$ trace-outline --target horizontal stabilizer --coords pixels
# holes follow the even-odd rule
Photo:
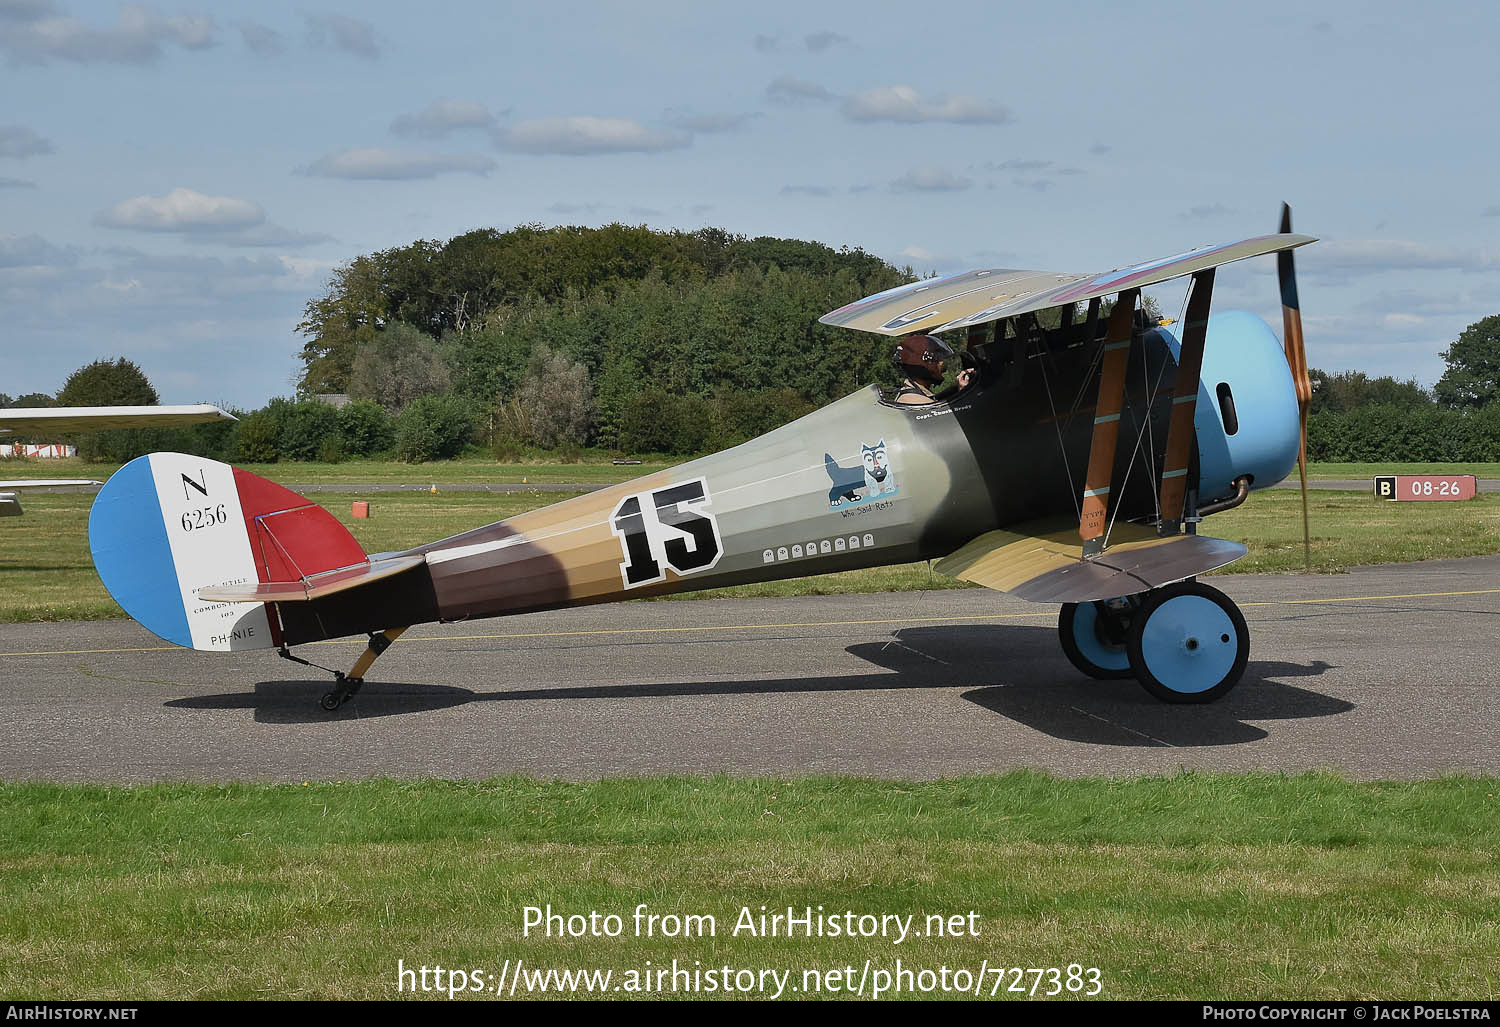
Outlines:
[[[197,595],[201,599],[213,602],[247,603],[296,602],[309,601],[396,575],[424,563],[425,557],[418,555],[376,561],[309,575],[305,578],[293,581],[274,581],[255,584],[212,586],[199,589]]]
[[[1093,601],[1131,595],[1200,574],[1240,559],[1248,550],[1239,543],[1198,535],[1158,537],[1152,525],[1117,524],[1110,533],[1111,544],[1101,555],[1084,559],[1077,523],[1052,520],[1043,523],[990,532],[973,540],[934,566],[938,572],[1012,594],[1027,601],[1052,603]]]

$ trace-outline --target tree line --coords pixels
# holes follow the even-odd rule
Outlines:
[[[176,449],[243,464],[385,455],[413,462],[446,458],[482,446],[502,461],[541,451],[567,461],[587,447],[626,454],[684,455],[722,448],[758,435],[873,381],[895,385],[889,339],[821,326],[818,316],[863,296],[915,280],[913,274],[863,251],[798,240],[733,235],[722,230],[661,231],[615,224],[600,228],[523,226],[509,231],[479,229],[442,242],[427,239],[355,258],[332,273],[326,292],[305,304],[298,399],[276,399],[233,423],[188,429],[101,433],[78,439],[83,456],[118,461],[154,449]],[[1309,456],[1316,460],[1486,460],[1500,458],[1500,362],[1500,314],[1473,324],[1443,353],[1448,369],[1431,392],[1414,380],[1311,370],[1315,387],[1309,421]],[[74,405],[157,401],[137,367],[123,359],[93,363],[72,375],[54,401]],[[0,397],[0,405],[45,405],[53,396]],[[341,409],[315,398],[329,393],[352,397]]]
[[[797,239],[747,238],[716,229],[667,232],[615,224],[601,228],[524,226],[507,232],[484,228],[443,242],[421,241],[356,258],[334,272],[325,295],[308,302],[299,329],[304,336],[301,394],[341,393],[378,403],[395,417],[424,397],[445,396],[471,411],[472,434],[502,455],[532,448],[597,446],[609,450],[682,454],[743,440],[875,380],[891,380],[886,341],[819,325],[821,314],[863,296],[915,280],[913,275],[859,249],[839,249]],[[410,459],[422,448],[414,435],[397,447]]]
[[[1484,462],[1500,460],[1500,317],[1498,313],[1468,326],[1442,354],[1446,370],[1430,392],[1413,379],[1399,380],[1389,376],[1371,377],[1360,371],[1347,371],[1331,374],[1314,369],[1309,371],[1314,387],[1308,422],[1308,459],[1332,462]]]

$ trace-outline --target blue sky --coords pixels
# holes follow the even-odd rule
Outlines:
[[[984,266],[1090,272],[1273,230],[1280,201],[1293,203],[1296,228],[1325,240],[1298,253],[1310,363],[1434,381],[1443,369],[1439,353],[1467,324],[1500,310],[1500,136],[1494,131],[1500,13],[1488,5],[1432,3],[1087,4],[675,3],[279,3],[148,6],[75,0],[0,0],[0,393],[55,392],[68,372],[93,359],[126,355],[143,366],[166,402],[212,401],[252,407],[293,390],[300,314],[337,264],[363,252],[489,225],[627,223],[797,237],[862,248],[923,273]],[[1221,271],[1216,306],[1245,306],[1280,326],[1271,259]],[[1164,288],[1157,298],[1174,313],[1182,290]]]

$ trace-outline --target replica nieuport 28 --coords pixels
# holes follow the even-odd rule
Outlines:
[[[1291,250],[1316,240],[1292,233],[1284,206],[1280,232],[1093,275],[991,269],[926,280],[868,297],[823,316],[824,323],[903,339],[898,356],[916,334],[946,354],[939,333],[962,333],[966,385],[952,393],[908,403],[872,385],[750,442],[670,469],[402,552],[367,555],[331,513],[283,487],[221,462],[159,452],[128,463],[108,480],[92,508],[89,531],[94,563],[107,589],[130,615],[167,641],[201,650],[279,649],[325,639],[366,634],[369,647],[322,701],[331,711],[354,695],[374,660],[411,624],[498,616],[935,558],[936,570],[1038,602],[1059,603],[1061,648],[1079,671],[1100,678],[1136,677],[1150,693],[1168,702],[1207,702],[1226,694],[1244,672],[1249,642],[1245,620],[1229,598],[1193,577],[1242,557],[1246,547],[1198,533],[1200,522],[1304,465],[1308,384]],[[1276,253],[1285,325],[1284,347],[1265,323],[1247,312],[1209,312],[1216,266]],[[1142,287],[1187,275],[1193,277],[1180,339],[1139,309]]]

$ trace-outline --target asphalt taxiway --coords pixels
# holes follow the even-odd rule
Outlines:
[[[330,679],[267,652],[200,654],[168,646],[129,621],[0,626],[0,778],[97,781],[482,777],[512,773],[569,778],[666,773],[788,776],[828,773],[923,778],[1034,767],[1072,776],[1171,773],[1179,768],[1298,771],[1327,768],[1358,778],[1409,778],[1460,772],[1500,774],[1500,557],[1366,568],[1334,576],[1223,576],[1207,579],[1239,601],[1252,631],[1251,660],[1242,683],[1219,704],[1191,707],[1161,705],[1133,682],[1083,679],[1064,659],[1056,642],[1056,611],[983,590],[781,599],[645,602],[413,629],[380,660],[361,694],[333,715],[317,707]],[[362,646],[353,641],[304,646],[302,657],[346,669]]]

